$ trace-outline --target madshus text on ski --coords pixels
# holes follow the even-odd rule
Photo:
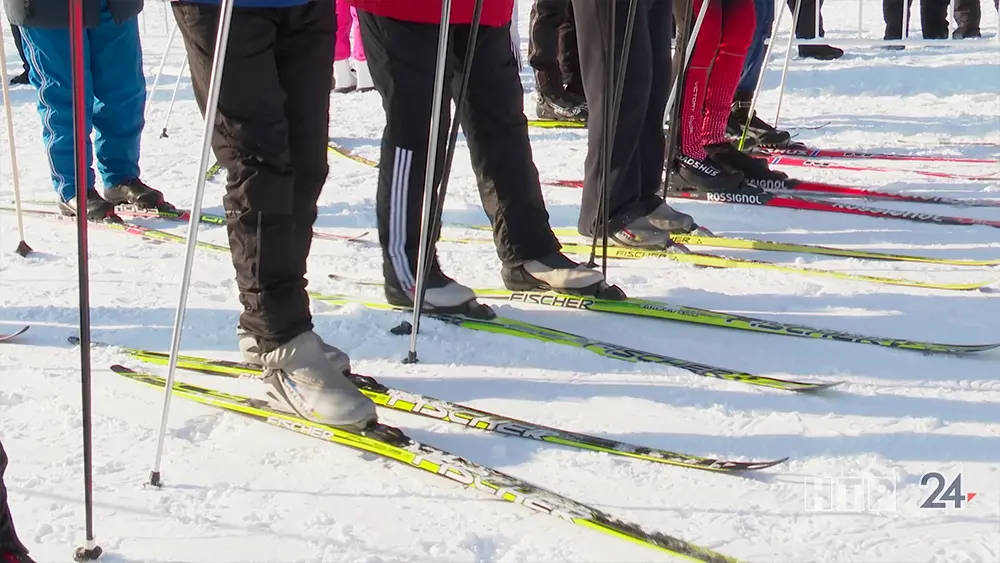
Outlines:
[[[178,355],[187,288],[183,288],[170,352],[121,348],[132,360],[167,367],[167,378],[115,364],[111,371],[127,379],[281,429],[372,453],[507,501],[688,560],[734,563],[735,558],[641,526],[412,438],[379,420],[379,408],[442,420],[468,428],[655,463],[726,473],[762,470],[787,460],[731,461],[635,445],[544,425],[391,388],[353,370],[350,355],[314,332],[310,301],[410,312],[413,318],[392,330],[411,339],[406,362],[416,362],[419,324],[425,317],[463,328],[575,347],[618,360],[672,366],[700,376],[782,391],[821,392],[838,384],[777,379],[688,361],[501,317],[480,298],[700,324],[752,332],[963,356],[996,348],[998,344],[939,344],[827,330],[627,297],[595,259],[665,257],[709,267],[744,267],[942,290],[978,290],[989,283],[936,284],[795,268],[691,252],[687,244],[969,266],[996,263],[927,258],[720,237],[665,201],[670,197],[957,225],[1000,226],[998,221],[874,209],[815,197],[853,197],[968,206],[997,206],[995,202],[897,194],[793,179],[773,165],[878,171],[874,166],[838,164],[842,160],[905,160],[995,163],[988,159],[922,157],[808,147],[759,118],[753,110],[774,18],[773,3],[762,0],[533,0],[527,61],[535,76],[536,120],[526,121],[518,64],[514,0],[451,0],[451,11],[442,11],[442,0],[221,0],[171,3],[212,156],[203,152],[192,210],[178,209],[140,176],[139,159],[147,97],[138,21],[142,0],[5,0],[25,72],[10,82],[35,88],[57,210],[24,209],[11,142],[20,255],[30,255],[22,217],[76,218],[82,235],[89,225],[187,245],[183,279],[190,280],[196,246],[230,253],[243,306],[235,333],[241,362]],[[385,304],[306,291],[306,263],[314,237],[354,244],[361,239],[314,231],[319,197],[328,180],[328,149],[372,165],[329,141],[331,93],[342,94],[377,90],[386,114],[377,177],[376,218]],[[504,289],[474,289],[446,275],[437,257],[443,209],[460,123],[463,128],[484,209],[489,218]],[[549,224],[541,179],[532,158],[528,126],[587,128],[583,181],[558,183],[583,188],[576,233],[590,244],[567,244]],[[84,392],[86,544],[73,554],[78,561],[97,559],[103,551],[94,543],[90,435],[90,338],[87,238],[80,235],[80,345]],[[8,459],[0,444],[0,563],[34,563],[16,535],[1,477]],[[245,377],[262,382],[264,400],[175,381],[176,369],[223,377]],[[224,217],[200,213],[207,180],[225,171]],[[129,223],[122,215],[190,221],[188,238]],[[197,242],[197,222],[226,225],[229,247]],[[831,46],[803,46],[799,55],[832,60],[844,53]],[[969,180],[996,177],[919,170],[924,175]],[[162,426],[151,484],[160,485],[159,465],[165,430]],[[28,332],[26,327],[0,335],[0,342],[17,343]],[[219,28],[228,29],[230,41],[216,42]],[[634,68],[649,80],[636,80],[625,70]],[[226,61],[220,81],[213,60]],[[454,118],[441,111],[455,102]]]

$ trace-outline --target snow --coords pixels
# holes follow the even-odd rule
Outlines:
[[[420,364],[401,365],[409,340],[388,334],[401,315],[315,304],[317,331],[350,353],[357,370],[390,385],[540,423],[676,451],[735,459],[792,458],[787,464],[742,478],[632,461],[482,433],[387,411],[382,418],[421,439],[642,525],[747,561],[920,561],[987,562],[1000,560],[1000,387],[997,351],[970,358],[928,357],[917,353],[493,302],[503,315],[624,345],[763,375],[845,383],[837,391],[809,397],[702,378],[674,368],[620,362],[566,347],[463,330],[426,319],[419,341]],[[93,351],[95,527],[107,562],[124,562],[661,561],[667,555],[481,495],[398,465],[271,428],[177,398],[172,403],[163,461],[164,489],[144,487],[154,458],[163,395],[110,373],[112,363],[144,367],[113,348]],[[25,260],[13,253],[18,237],[13,213],[0,217],[0,333],[33,326],[14,343],[0,344],[0,437],[12,460],[5,477],[17,530],[39,562],[68,561],[84,527],[79,352],[65,341],[78,330],[76,237],[73,223],[26,218],[27,240],[37,251]],[[983,38],[957,48],[909,47],[903,53],[851,46],[841,61],[792,60],[780,123],[793,128],[832,122],[819,130],[800,130],[799,139],[813,146],[996,158],[998,147],[962,143],[1000,140],[1000,58],[993,10],[984,1]],[[922,290],[750,270],[708,270],[653,260],[609,263],[609,277],[630,295],[833,329],[942,342],[976,343],[1000,340],[997,295]],[[97,341],[162,351],[168,350],[185,247],[92,229],[90,244],[92,334]],[[677,201],[676,205],[719,234],[933,256],[997,258],[1000,238],[988,227],[948,227],[841,215]],[[144,177],[181,207],[191,204],[202,124],[185,76],[165,139],[159,137],[182,52],[172,51],[149,111],[143,150]],[[234,331],[240,307],[228,255],[198,251],[181,349],[188,354],[237,360]],[[877,162],[891,173],[788,169],[795,177],[948,197],[992,197],[1000,183],[941,180],[905,173],[905,168],[975,174],[1000,173],[1000,165]],[[317,228],[374,237],[376,174],[367,167],[333,155]],[[934,280],[973,281],[998,277],[996,269],[874,262],[784,253],[717,251],[723,254],[867,274]],[[327,279],[327,273],[378,281],[381,254],[371,245],[317,240],[309,264],[311,290],[379,296],[379,292]],[[53,201],[32,89],[18,86],[11,95],[24,199]],[[332,137],[375,160],[384,120],[377,93],[333,96]],[[531,130],[535,160],[544,180],[582,178],[585,132]],[[443,222],[451,236],[485,236],[457,225],[486,225],[464,144],[459,146]],[[445,271],[474,287],[499,287],[499,264],[489,244],[441,244]],[[920,482],[930,472],[962,477],[962,492],[978,495],[960,509],[921,509],[935,482]],[[149,84],[166,45],[166,15],[156,2],[147,6],[143,27]],[[545,188],[552,227],[575,227],[579,190]],[[830,42],[854,35],[857,3],[829,0],[824,11]],[[870,511],[847,498],[818,511],[819,488],[837,476],[843,492],[858,482],[871,484]],[[786,32],[781,33],[759,105],[763,117],[773,117]],[[892,208],[997,219],[996,209],[872,203]],[[181,379],[260,396],[259,383],[217,380],[179,371]],[[209,184],[204,211],[221,214],[221,183]],[[881,34],[879,9],[866,1],[866,33]],[[186,224],[139,218],[137,223],[184,235]],[[204,226],[199,240],[226,245],[224,228]],[[0,193],[5,206],[13,198],[5,156]],[[531,73],[524,72],[526,114],[534,115]],[[520,2],[522,50],[526,49],[529,2]],[[9,36],[6,43],[9,73],[20,67]]]

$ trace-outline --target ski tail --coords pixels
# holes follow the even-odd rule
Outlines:
[[[262,422],[272,426],[373,454],[447,479],[505,501],[558,517],[578,525],[689,560],[707,563],[737,563],[736,559],[662,533],[646,531],[637,525],[621,521],[597,509],[490,468],[464,459],[454,454],[427,444],[420,443],[391,427],[380,427],[377,435],[367,435],[312,422],[270,407],[267,402],[185,383],[174,383],[172,392],[184,398]],[[116,364],[111,370],[124,377],[160,389],[166,389],[166,382],[162,377],[137,372]]]

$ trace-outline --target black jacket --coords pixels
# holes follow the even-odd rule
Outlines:
[[[74,0],[4,0],[8,18],[11,25],[27,27],[57,29],[69,27],[69,3]],[[141,12],[143,5],[143,0],[105,0],[116,22],[120,24],[134,17]],[[83,15],[85,27],[97,27],[99,23],[102,0],[83,0]]]

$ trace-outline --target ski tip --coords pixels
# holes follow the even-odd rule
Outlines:
[[[838,382],[824,383],[809,383],[797,388],[793,391],[809,393],[821,392],[841,385],[844,381],[836,381]]]

